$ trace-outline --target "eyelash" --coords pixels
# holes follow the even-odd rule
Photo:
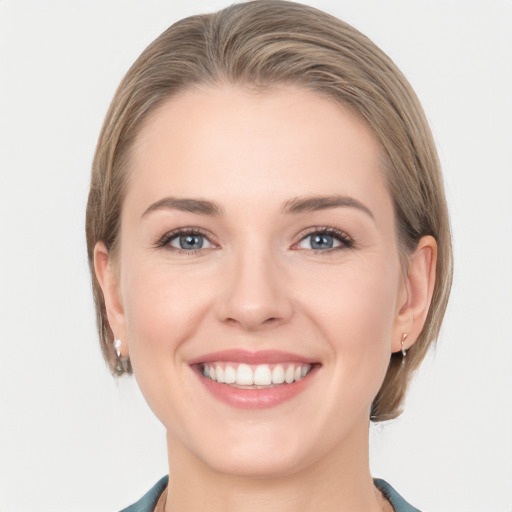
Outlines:
[[[299,234],[300,238],[298,242],[293,245],[292,248],[296,247],[307,238],[313,235],[326,235],[331,236],[335,239],[340,242],[340,246],[322,250],[308,249],[302,249],[311,253],[320,254],[331,253],[335,251],[354,247],[354,240],[346,233],[333,227],[313,227]],[[215,246],[215,242],[210,240],[211,234],[200,228],[179,228],[165,234],[154,246],[158,248],[165,248],[178,254],[195,255],[204,249],[189,250],[191,249],[181,249],[170,246],[170,242],[179,236],[194,235],[199,235],[205,238]]]

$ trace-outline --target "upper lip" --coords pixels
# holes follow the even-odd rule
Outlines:
[[[313,360],[293,353],[281,351],[273,350],[250,351],[239,349],[230,349],[208,353],[192,359],[188,363],[191,365],[202,363],[208,363],[224,361],[227,362],[235,362],[255,365],[262,364],[275,364],[291,362],[314,364]]]

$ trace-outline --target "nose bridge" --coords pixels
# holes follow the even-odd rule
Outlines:
[[[220,300],[219,308],[220,318],[223,322],[235,323],[249,330],[253,330],[272,324],[274,325],[287,322],[293,313],[292,301],[287,292],[286,275],[279,263],[278,255],[269,247],[256,243],[252,243],[233,251],[227,263],[227,272],[229,276],[223,296]]]

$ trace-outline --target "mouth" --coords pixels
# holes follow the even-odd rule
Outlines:
[[[288,385],[301,380],[309,374],[313,365],[305,363],[298,363],[290,362],[282,364],[264,364],[252,365],[243,363],[227,362],[213,362],[209,363],[200,364],[198,368],[203,376],[215,382],[223,384],[240,389],[266,389],[284,385]]]
[[[255,353],[238,350],[230,350],[207,355],[189,362],[190,366],[194,369],[204,387],[217,399],[231,406],[244,409],[254,409],[274,407],[294,397],[306,389],[313,381],[313,377],[322,364],[295,355],[276,351],[263,351]]]

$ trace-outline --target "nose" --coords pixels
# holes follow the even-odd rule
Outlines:
[[[227,267],[225,285],[217,301],[217,317],[224,323],[238,326],[248,331],[255,331],[287,323],[293,315],[293,302],[288,292],[289,288],[285,273],[276,260],[271,254],[265,254],[246,251],[245,253],[232,258]]]

